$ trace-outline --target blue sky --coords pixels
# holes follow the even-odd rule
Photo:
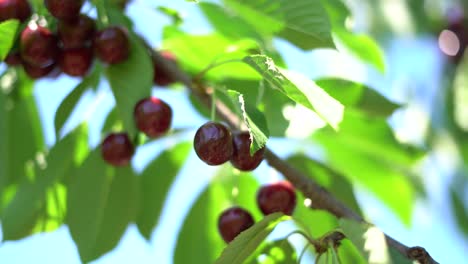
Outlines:
[[[327,75],[344,76],[350,79],[367,83],[393,99],[402,102],[414,99],[406,111],[401,111],[391,119],[400,137],[409,140],[417,138],[422,129],[408,128],[416,115],[424,121],[424,112],[431,108],[434,94],[442,77],[441,72],[442,58],[437,51],[436,40],[432,37],[423,37],[417,39],[409,38],[396,39],[387,46],[387,72],[384,76],[349,56],[329,50],[323,50],[304,53],[296,48],[283,41],[276,41],[275,45],[282,51],[290,68],[297,70],[311,77]],[[458,234],[448,206],[446,187],[449,179],[443,176],[450,173],[450,168],[441,166],[427,171],[429,200],[417,202],[411,229],[404,227],[392,213],[364,190],[360,189],[358,198],[369,220],[398,240],[408,245],[419,245],[425,247],[439,263],[463,263],[462,253],[468,246],[467,242]],[[206,166],[197,159],[193,153],[177,179],[169,196],[160,224],[154,231],[152,240],[148,244],[139,234],[134,225],[130,226],[117,248],[92,263],[171,263],[172,251],[181,222],[194,199],[208,180],[215,168]],[[68,232],[67,227],[63,226],[55,232],[35,235],[22,241],[8,242],[0,245],[0,263],[14,264],[31,263],[79,263],[78,254]],[[154,7],[161,5],[173,7],[185,14],[188,22],[183,25],[189,32],[206,33],[210,31],[210,27],[199,14],[195,4],[179,1],[175,4],[168,1],[150,1],[134,0],[127,10],[129,15],[134,18],[136,30],[144,35],[151,44],[157,46],[160,41],[162,25],[171,23],[169,19],[155,11]],[[54,111],[62,100],[79,80],[65,77],[53,81],[47,80],[38,81],[35,92],[46,134],[46,141],[50,146],[55,142],[53,126]],[[66,126],[67,131],[85,119],[90,123],[91,135],[90,144],[95,147],[100,141],[99,126],[114,103],[112,96],[104,82],[97,94],[89,93],[82,99],[70,122]],[[174,127],[192,127],[194,132],[205,120],[194,113],[185,95],[181,92],[156,89],[153,93],[169,103],[174,108]],[[173,140],[169,139],[156,142],[139,150],[133,162],[135,168],[140,171],[148,161],[147,158],[162,150],[165,144],[174,144]],[[273,139],[268,146],[285,156],[298,147],[297,144],[287,144]],[[262,182],[280,177],[263,163],[257,172]],[[445,162],[440,155],[432,155],[429,161],[436,164]],[[181,135],[190,141],[193,133]],[[198,175],[205,175],[202,181]],[[180,193],[184,193],[184,197],[180,198]],[[323,60],[330,62],[324,65]]]

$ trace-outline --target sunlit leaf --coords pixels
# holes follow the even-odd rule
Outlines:
[[[342,119],[344,108],[342,104],[329,95],[322,89],[316,85],[313,81],[298,73],[278,68],[275,64],[272,59],[262,55],[252,55],[244,58],[244,61],[256,70],[270,83],[272,87],[280,91],[296,102],[314,111],[325,121],[336,130]]]
[[[260,221],[248,229],[239,234],[233,241],[231,241],[223,251],[220,257],[216,260],[215,264],[242,264],[257,248],[267,236],[271,233],[278,223],[289,219],[289,217],[285,216],[281,213],[275,213],[266,216]]]
[[[3,61],[10,51],[14,43],[16,35],[16,33],[20,24],[19,20],[13,19],[12,20],[8,20],[1,22],[0,23],[0,61]]]
[[[180,169],[188,157],[189,154],[192,147],[192,143],[181,143],[171,148],[166,150],[162,153],[144,169],[139,178],[140,190],[140,206],[138,215],[136,221],[137,226],[140,232],[146,239],[150,239],[153,228],[157,225],[162,210],[171,186]]]

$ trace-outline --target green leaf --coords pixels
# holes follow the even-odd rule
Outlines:
[[[462,199],[463,196],[459,195],[453,188],[451,191],[450,189],[450,195],[452,207],[453,212],[454,210],[454,215],[460,229],[467,238],[468,236],[468,208],[464,203]]]
[[[134,36],[130,35],[131,48],[129,58],[125,61],[119,64],[111,65],[107,68],[106,73],[108,79],[116,102],[117,111],[124,124],[125,129],[131,138],[134,138],[137,132],[133,117],[134,107],[137,102],[142,99],[150,96],[151,90],[153,83],[153,66],[149,54],[143,44]]]
[[[244,121],[247,126],[250,135],[253,140],[250,147],[250,154],[252,155],[265,146],[269,136],[269,132],[267,124],[263,113],[256,108],[245,101],[243,95],[236,91],[232,90],[228,90],[229,95],[238,103],[238,107],[242,113],[242,117]]]
[[[361,60],[371,65],[382,73],[386,72],[385,71],[385,58],[384,53],[376,41],[366,34],[362,34],[352,33],[344,29],[334,29],[334,33],[342,43],[345,47],[344,48]]]
[[[173,22],[174,25],[176,26],[180,25],[183,21],[183,16],[175,9],[169,8],[164,6],[161,6],[157,7],[157,10],[171,18],[172,18]]]
[[[83,78],[82,82],[75,87],[70,94],[68,94],[66,98],[62,101],[57,110],[55,116],[54,121],[56,137],[59,138],[59,133],[68,119],[82,95],[89,87],[96,87],[99,83],[101,71],[100,67],[96,66],[91,74]]]
[[[262,36],[256,31],[254,27],[238,16],[218,5],[213,3],[205,2],[199,3],[199,7],[211,24],[216,30],[217,32],[222,34],[227,37],[235,39],[250,38],[261,40]]]
[[[145,238],[149,240],[152,232],[158,221],[171,185],[175,178],[178,174],[180,169],[187,159],[192,147],[191,143],[184,142],[174,146],[160,154],[156,159],[149,164],[141,174],[139,178],[140,190],[140,207],[136,222],[138,228],[140,232]]]
[[[356,221],[345,219],[340,219],[340,225],[344,233],[348,239],[350,239],[357,248],[368,262],[369,263],[385,263],[389,264],[394,263],[391,258],[388,249],[384,233],[374,226],[368,224],[355,222]]]
[[[10,20],[4,21],[0,23],[0,61],[3,61],[10,51],[11,47],[12,48],[16,38],[16,33],[20,24],[19,20],[14,19]]]
[[[272,59],[262,55],[252,55],[244,58],[244,61],[256,70],[270,83],[272,87],[280,91],[296,102],[314,111],[326,122],[335,129],[338,129],[338,125],[342,121],[344,109],[343,105],[330,96],[312,81],[306,77],[300,74],[278,68],[274,63]]]
[[[83,137],[87,139],[87,130],[80,127],[56,144],[42,163],[35,167],[35,172],[36,178],[32,181],[23,181],[19,186],[16,194],[5,210],[2,216],[2,228],[4,240],[12,240],[21,238],[24,235],[29,235],[28,230],[32,231],[32,227],[37,219],[39,213],[45,205],[45,201],[46,195],[49,189],[61,180],[61,179],[71,168],[75,158],[74,154],[79,152],[77,148],[79,142]]]
[[[115,169],[115,175],[110,187],[110,188],[107,198],[107,202],[102,215],[99,231],[95,239],[95,247],[91,256],[90,259],[96,259],[110,251],[117,245],[125,231],[129,223],[135,219],[137,211],[138,193],[138,183],[137,178],[130,167]]]
[[[423,156],[424,152],[418,149],[404,145],[398,142],[385,119],[372,117],[348,110],[343,121],[340,125],[339,134],[329,129],[323,129],[316,131],[312,137],[324,150],[328,166],[348,178],[353,184],[357,184],[368,189],[387,206],[394,211],[401,220],[408,226],[411,222],[412,209],[417,191],[422,192],[422,185],[413,173],[412,168]],[[394,190],[398,190],[398,199],[395,199]]]
[[[75,170],[73,176],[68,183],[67,206],[68,211],[67,218],[67,222],[72,238],[76,244],[82,261],[87,262],[99,257],[113,248],[117,244],[130,221],[135,219],[136,209],[136,203],[138,198],[137,189],[137,180],[133,172],[130,167],[120,167],[116,168],[109,166],[102,160],[101,156],[100,149],[95,149],[88,157],[80,167]]]
[[[254,219],[259,218],[261,214],[257,207],[254,197],[259,187],[257,180],[249,173],[239,173],[230,166],[221,166],[220,171],[207,188],[203,192],[192,207],[185,220],[177,241],[174,257],[174,264],[194,263],[194,259],[197,263],[213,263],[219,256],[225,246],[225,244],[220,235],[217,228],[218,222],[218,218],[222,211],[233,205],[240,205],[251,213]],[[237,190],[237,195],[233,195],[233,190]],[[194,241],[203,241],[203,243],[194,243]]]
[[[286,216],[281,213],[275,213],[266,216],[259,222],[254,225],[248,229],[239,234],[233,241],[231,241],[223,251],[220,257],[216,260],[215,264],[221,264],[226,263],[233,264],[237,263],[242,264],[257,248],[262,242],[273,230],[280,222],[290,219]]]
[[[334,44],[330,33],[331,27],[327,14],[320,1],[321,0],[303,0],[291,1],[281,0],[265,1],[259,0],[253,1],[241,0],[225,0],[224,2],[248,23],[255,27],[258,32],[266,37],[274,35],[284,38],[303,50],[308,50],[320,47],[327,47],[334,48]]]
[[[465,54],[459,65],[457,67],[454,78],[453,85],[453,97],[454,119],[456,124],[460,129],[464,131],[468,131],[468,122],[466,116],[468,109],[467,103],[468,99],[468,77],[465,75],[468,71],[468,53]]]
[[[356,213],[362,214],[354,193],[353,187],[346,177],[317,161],[311,159],[304,155],[296,154],[287,159],[293,166],[315,181],[320,185],[331,192],[336,198],[344,203]]]
[[[194,75],[199,73],[214,63],[231,60],[239,60],[248,55],[252,49],[258,50],[258,44],[254,41],[250,39],[242,39],[234,42],[220,34],[200,35],[191,35],[178,33],[164,40],[162,48],[170,51],[174,53],[178,59],[178,63],[184,71]],[[247,79],[254,80],[260,80],[259,75],[253,70],[245,64],[233,62],[221,65],[210,70],[203,77],[211,80],[221,80],[225,78]]]
[[[392,113],[401,106],[392,102],[377,92],[366,85],[338,78],[324,78],[316,81],[316,84],[327,92],[331,96],[342,103],[345,107],[349,107],[368,113],[366,114],[386,117],[392,114]]]
[[[271,242],[263,243],[251,257],[246,263],[251,264],[265,264],[269,263],[282,264],[286,264],[297,263],[297,256],[296,252],[294,248],[288,240],[289,239],[282,239],[280,240],[276,240]],[[263,258],[259,258],[260,255]]]

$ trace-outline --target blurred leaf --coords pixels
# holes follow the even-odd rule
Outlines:
[[[281,264],[286,264],[297,263],[297,256],[296,252],[294,248],[288,240],[289,239],[280,239],[282,240],[277,240],[269,242],[263,243],[251,257],[246,263],[251,264],[266,264],[270,263]],[[258,257],[262,255],[262,258]]]
[[[331,96],[342,103],[346,107],[351,107],[369,114],[386,117],[392,114],[392,113],[401,106],[394,103],[366,85],[342,79],[334,78],[325,78],[316,81],[316,84],[327,92]]]
[[[67,222],[71,235],[78,248],[80,257],[83,262],[87,262],[99,257],[113,248],[119,241],[129,222],[135,218],[137,197],[137,181],[130,167],[120,167],[116,168],[106,165],[101,156],[101,150],[98,148],[93,151],[79,168],[75,170],[73,175],[68,184],[67,211],[68,209]]]
[[[16,38],[16,33],[20,24],[19,20],[14,19],[10,19],[12,20],[5,20],[7,21],[0,22],[0,61],[3,61],[10,51],[11,47],[12,48]]]
[[[459,195],[453,188],[451,191],[450,189],[450,196],[452,205],[452,209],[454,212],[455,218],[457,222],[460,229],[467,238],[468,236],[468,208],[464,203],[462,199],[463,196]]]
[[[381,118],[373,118],[348,110],[338,133],[329,129],[322,129],[315,132],[312,138],[324,148],[328,166],[345,176],[355,184],[361,185],[369,190],[397,214],[397,215],[406,225],[410,224],[416,191],[422,192],[422,185],[412,173],[412,167],[424,154],[421,150],[400,144],[395,138],[385,119]],[[395,190],[398,190],[398,199],[395,198]]]
[[[218,5],[214,3],[203,2],[199,4],[199,7],[216,31],[222,34],[227,37],[235,39],[250,38],[261,40],[262,36],[257,32],[256,32],[254,27],[238,16]]]
[[[371,65],[383,74],[385,71],[385,58],[384,53],[376,41],[366,34],[362,34],[352,33],[343,28],[344,29],[337,29],[333,31],[338,38],[349,52],[354,55],[362,61],[367,63]]]
[[[175,9],[169,8],[164,6],[161,6],[157,7],[157,10],[171,18],[172,18],[173,22],[174,25],[176,26],[180,25],[183,21],[183,16]]]
[[[138,183],[136,175],[132,171],[131,167],[127,166],[115,170],[115,174],[111,184],[109,192],[107,196],[107,202],[102,215],[99,231],[95,239],[95,247],[93,253],[92,258],[95,259],[110,251],[117,245],[125,231],[129,223],[135,219],[137,211],[138,193]]]
[[[219,34],[201,35],[176,34],[176,35],[164,40],[162,48],[170,51],[174,53],[178,59],[179,65],[188,73],[195,75],[199,73],[210,65],[217,62],[232,60],[239,60],[248,55],[251,49],[258,49],[258,45],[255,41],[248,39],[239,40],[234,42]],[[259,75],[253,70],[245,64],[233,62],[224,64],[208,71],[203,77],[213,80],[220,80],[226,78],[248,79],[259,80]]]
[[[139,178],[140,190],[140,207],[136,222],[138,228],[140,232],[145,238],[149,240],[153,230],[157,224],[172,183],[178,174],[180,169],[187,159],[192,147],[191,143],[184,142],[164,151],[154,160],[149,164],[141,174]]]
[[[362,257],[359,251],[349,239],[345,238],[346,239],[341,240],[340,245],[338,248],[338,255],[341,261],[341,264],[366,264],[368,263],[366,259],[364,259],[363,255]],[[400,262],[395,262],[398,263]]]
[[[96,87],[99,83],[101,71],[100,66],[99,68],[96,64],[95,68],[91,74],[83,78],[82,82],[75,87],[60,104],[56,112],[54,120],[54,124],[55,128],[56,138],[59,138],[59,133],[68,119],[82,95],[89,87]]]
[[[343,231],[347,238],[350,239],[357,248],[368,262],[369,263],[385,263],[389,264],[394,263],[392,260],[388,251],[388,247],[386,242],[384,233],[374,226],[368,224],[355,222],[356,221],[345,219],[340,219],[340,225]]]
[[[269,92],[268,89],[270,89],[268,83],[263,83],[265,91],[263,95],[263,100],[259,107],[263,112],[267,121],[268,127],[270,132],[270,136],[283,137],[288,127],[290,122],[285,118],[283,110],[287,106],[293,106],[295,105],[294,101],[280,93],[274,92]]]
[[[303,173],[311,178],[334,195],[339,200],[347,205],[351,209],[357,213],[362,214],[354,193],[353,187],[347,178],[323,164],[309,158],[304,155],[296,154],[287,159],[295,168],[303,172]]]
[[[252,155],[265,146],[269,136],[269,132],[265,118],[262,112],[261,112],[256,108],[248,103],[244,101],[243,95],[236,91],[232,90],[228,90],[229,95],[238,103],[238,106],[242,114],[242,117],[248,128],[250,136],[253,140],[250,147],[250,154]]]
[[[347,18],[351,15],[349,10],[345,4],[342,0],[321,0],[321,2],[327,13],[330,19],[331,25],[332,23],[332,28],[340,27],[344,27],[345,25],[346,18]]]
[[[262,242],[273,230],[280,222],[290,219],[286,216],[281,213],[274,213],[264,217],[263,219],[248,229],[240,233],[234,240],[229,243],[215,263],[217,264],[221,264],[225,263],[234,264],[236,263],[241,264],[253,253]]]
[[[132,140],[137,133],[133,116],[134,108],[136,103],[143,98],[149,97],[153,83],[153,68],[151,60],[146,49],[138,39],[132,35],[130,35],[131,48],[129,58],[125,61],[121,63],[109,66],[106,71],[106,74],[116,101],[117,112],[122,120],[126,131]]]
[[[24,235],[29,235],[28,230],[32,231],[32,228],[40,212],[45,205],[46,192],[63,177],[71,169],[74,159],[74,154],[78,152],[76,148],[81,137],[87,138],[87,130],[80,127],[68,135],[54,146],[47,157],[44,157],[44,164],[35,165],[35,179],[32,181],[23,180],[19,186],[16,194],[6,208],[2,216],[2,228],[4,240],[13,240],[21,238]],[[41,166],[45,167],[42,170]]]
[[[300,74],[278,68],[274,63],[272,59],[262,55],[245,56],[244,61],[260,73],[272,86],[274,88],[280,91],[296,102],[314,111],[326,122],[335,129],[338,129],[338,126],[342,119],[344,109],[343,105],[330,96],[312,81],[306,77]]]
[[[453,95],[454,119],[456,124],[460,129],[464,131],[468,131],[468,108],[467,104],[468,100],[468,79],[467,75],[468,69],[468,52],[466,52],[463,58],[458,66],[457,66],[454,78],[453,85]]]
[[[259,187],[257,180],[250,173],[239,173],[230,166],[223,166],[217,175],[209,185],[198,198],[185,219],[180,233],[178,237],[174,257],[174,264],[197,263],[213,263],[219,256],[226,244],[222,239],[218,231],[218,218],[222,211],[233,205],[240,205],[251,213],[255,220],[260,214],[254,198]],[[233,187],[238,191],[238,195],[233,196]],[[203,241],[203,243],[194,243],[194,241]]]
[[[326,12],[319,0],[308,0],[286,1],[282,0],[266,1],[257,0],[253,1],[241,0],[243,1],[225,0],[224,2],[248,23],[255,27],[258,32],[266,37],[276,35],[289,41],[298,47],[305,50],[321,47],[327,47],[334,48],[334,44],[330,34],[331,26]]]

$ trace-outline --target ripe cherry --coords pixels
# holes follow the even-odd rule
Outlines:
[[[137,128],[151,138],[155,138],[160,136],[166,133],[170,128],[172,120],[172,110],[170,106],[162,100],[155,97],[151,97],[140,100],[136,105],[134,111],[134,117],[136,124]]]
[[[113,26],[97,32],[94,38],[94,45],[96,54],[100,60],[106,63],[110,64],[114,64],[122,62],[128,58],[130,49],[130,45],[126,30],[121,27]]]
[[[283,181],[261,187],[257,194],[257,203],[260,209],[264,215],[271,214],[277,212],[282,212],[287,215],[292,215],[293,212],[296,205],[296,195],[293,186],[288,182]]]
[[[96,25],[94,20],[88,16],[81,14],[76,21],[69,21],[59,20],[57,26],[57,32],[59,40],[61,44],[64,49],[78,48],[86,46],[90,46],[92,39],[96,29]]]
[[[21,32],[20,41],[20,54],[23,60],[32,66],[40,67],[43,68],[52,64],[55,62],[57,53],[57,40],[54,34],[48,29],[44,27],[40,26],[36,24],[30,24]]]
[[[158,85],[159,86],[167,86],[177,81],[172,78],[172,77],[153,57],[154,79],[154,84]],[[176,58],[175,56],[172,52],[165,50],[161,51],[160,52],[161,56],[166,60],[171,63],[176,63]]]
[[[0,22],[7,21],[5,20],[12,19],[17,19],[23,22],[28,18],[31,16],[31,9],[30,5],[27,0],[0,0]]]
[[[12,51],[6,56],[5,60],[4,60],[7,65],[12,66],[17,66],[22,64],[22,61],[20,55],[18,51]]]
[[[195,151],[199,158],[203,161],[209,165],[219,165],[227,161],[231,158],[233,151],[231,131],[223,125],[219,123],[213,122],[208,122],[202,126],[198,129],[195,135],[194,141],[194,145]]]
[[[114,166],[125,166],[129,164],[134,153],[134,147],[127,134],[125,133],[111,133],[104,139],[101,145],[101,153],[104,160],[108,163]]]
[[[230,160],[233,166],[238,169],[244,171],[251,171],[258,167],[263,160],[264,148],[259,149],[252,157],[250,154],[250,146],[251,142],[249,132],[238,132],[233,135],[233,154]]]
[[[82,5],[83,7],[84,0],[44,0],[44,4],[51,14],[53,16],[60,20],[75,20],[78,16],[80,12]]]
[[[26,74],[32,79],[39,79],[45,77],[55,77],[58,71],[58,75],[59,73],[55,64],[53,64],[43,67],[39,67],[23,62],[23,67],[25,71]]]
[[[251,214],[246,210],[242,208],[238,207],[232,207],[227,209],[219,216],[218,221],[218,229],[224,241],[227,243],[231,242],[233,239],[243,231],[249,228],[254,225],[254,220]]]
[[[85,76],[88,72],[91,66],[93,59],[93,53],[91,47],[81,47],[83,48],[67,49],[62,51],[59,60],[59,65],[62,71],[67,74],[71,76]]]

